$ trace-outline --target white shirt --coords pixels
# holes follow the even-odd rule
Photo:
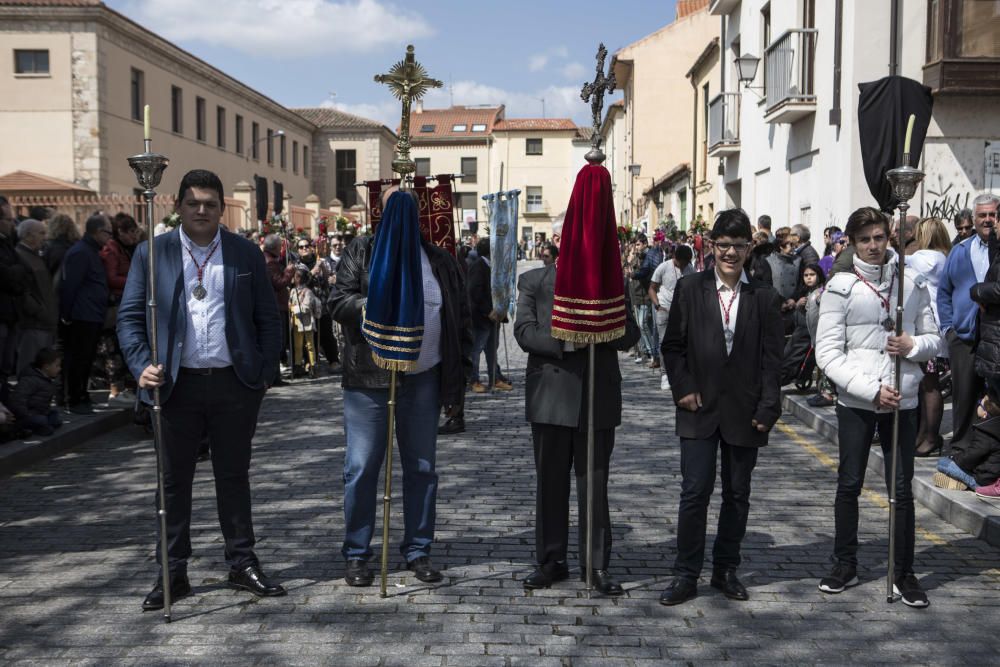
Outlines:
[[[988,246],[977,234],[971,242],[970,251],[970,256],[977,282],[984,282],[986,274],[989,268]]]
[[[179,227],[184,274],[185,293],[187,309],[187,325],[181,353],[181,366],[193,368],[222,368],[232,365],[226,334],[224,279],[225,268],[223,262],[221,243],[221,229],[207,247],[198,246]],[[204,263],[213,245],[216,249],[204,267],[202,284],[208,294],[202,299],[194,298],[193,291],[199,283],[195,261],[200,265]]]
[[[424,309],[424,328],[421,346],[415,369],[410,374],[422,373],[431,369],[441,361],[440,345],[441,329],[441,309],[443,301],[441,289],[431,267],[430,261],[425,249],[421,246],[421,268],[423,287]]]
[[[741,290],[741,284],[749,284],[745,271],[741,273],[740,280],[737,284],[735,291],[723,282],[716,269],[716,288],[719,302],[720,314],[723,326],[723,332],[726,343],[727,355],[731,353],[733,345],[733,334],[725,335],[726,330],[735,333]],[[726,314],[728,308],[728,326],[726,322]]]
[[[677,267],[673,259],[668,259],[660,264],[653,273],[651,281],[660,285],[657,295],[661,311],[669,311],[672,301],[677,283],[681,277],[695,272],[693,265],[690,263],[682,270]]]

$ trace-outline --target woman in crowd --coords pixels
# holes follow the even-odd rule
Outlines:
[[[820,259],[819,265],[822,270],[825,277],[829,278],[832,272],[834,263],[839,255],[848,244],[848,237],[838,230],[831,234],[830,247],[831,251]]]
[[[920,418],[917,438],[916,457],[929,457],[942,450],[943,439],[940,434],[944,405],[940,384],[940,376],[949,369],[947,344],[943,342],[937,356],[924,365],[924,375],[919,387]],[[915,231],[916,251],[906,258],[907,266],[924,280],[931,298],[931,305],[936,324],[941,327],[937,311],[937,295],[939,278],[951,247],[948,229],[939,218],[925,218],[920,220]]]
[[[132,384],[132,377],[125,365],[119,348],[115,327],[119,303],[126,283],[133,253],[142,236],[141,230],[135,219],[127,213],[119,212],[112,220],[113,237],[101,248],[100,256],[105,269],[110,295],[110,301],[97,355],[97,362],[106,377],[109,388],[109,401],[121,400],[126,403],[132,403],[136,397],[126,392],[126,384]]]
[[[47,241],[43,256],[51,274],[56,275],[69,248],[82,238],[80,232],[75,222],[70,216],[63,214],[56,214],[47,223]]]

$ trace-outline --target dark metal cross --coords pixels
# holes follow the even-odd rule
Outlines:
[[[415,170],[414,162],[410,158],[410,113],[412,101],[418,100],[431,88],[439,88],[444,85],[441,81],[430,77],[424,67],[415,60],[413,45],[408,45],[404,59],[396,63],[388,73],[376,75],[373,80],[388,86],[393,95],[402,102],[400,130],[397,146],[397,155],[393,162],[393,170],[405,176]]]
[[[608,52],[605,46],[602,42],[597,51],[596,74],[594,80],[583,85],[580,98],[585,102],[589,102],[591,106],[593,130],[592,141],[592,150],[587,157],[588,161],[596,161],[591,158],[600,156],[599,162],[605,158],[600,150],[600,127],[605,93],[613,93],[616,87],[616,79],[613,72],[610,68],[606,77],[604,73],[606,57]]]

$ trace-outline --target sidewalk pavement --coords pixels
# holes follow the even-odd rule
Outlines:
[[[933,480],[938,457],[916,458],[913,485],[914,498],[920,503],[951,524],[994,546],[1000,546],[1000,504],[978,498],[972,491],[943,489],[935,486]],[[806,395],[786,391],[783,397],[783,413],[793,415],[834,444],[834,455],[837,442],[837,421],[834,407],[817,408],[808,405]],[[869,471],[883,479],[885,462],[881,448],[873,445],[869,459]]]
[[[32,464],[48,460],[84,444],[90,440],[108,433],[132,422],[132,409],[95,402],[93,415],[78,415],[65,410],[59,410],[64,425],[51,436],[35,436],[22,440],[15,440],[0,444],[0,479],[10,477]]]

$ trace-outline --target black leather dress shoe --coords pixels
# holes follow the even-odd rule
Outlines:
[[[142,608],[144,611],[159,610],[164,607],[164,599],[162,581],[162,577],[159,577],[156,582],[153,588],[143,601]],[[178,574],[171,577],[171,603],[191,593],[191,588],[187,574]]]
[[[373,583],[374,577],[369,569],[367,561],[357,559],[353,559],[347,561],[344,579],[348,585],[355,587],[365,587],[369,586]]]
[[[725,570],[727,571],[714,573],[709,584],[714,588],[720,590],[726,597],[732,600],[745,601],[750,598],[746,589],[736,576],[735,570]]]
[[[418,580],[427,583],[432,583],[439,582],[443,579],[443,575],[439,570],[435,569],[429,557],[425,556],[421,556],[407,563],[407,568],[413,572]]]
[[[230,570],[228,580],[231,587],[249,591],[255,595],[263,597],[282,596],[286,594],[286,590],[280,585],[268,579],[262,571],[259,565],[250,565],[240,570]]]
[[[593,570],[592,581],[594,589],[604,595],[613,596],[622,595],[624,591],[621,585],[615,581],[607,570]],[[584,571],[581,575],[581,581],[586,582],[586,574]]]
[[[678,577],[671,584],[660,596],[660,603],[667,606],[671,606],[680,604],[697,597],[697,581]]]
[[[530,590],[548,588],[557,582],[566,580],[569,575],[567,563],[559,561],[541,564],[531,575],[524,579],[522,583],[524,588]]]
[[[451,417],[442,425],[438,429],[438,435],[448,435],[461,433],[465,431],[465,427],[464,418],[460,417]]]

